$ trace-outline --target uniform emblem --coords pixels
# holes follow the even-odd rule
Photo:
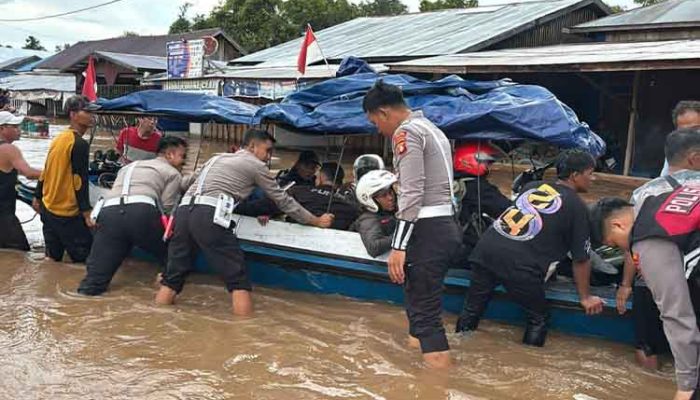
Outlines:
[[[394,147],[394,153],[398,155],[404,154],[407,150],[406,142],[407,132],[405,131],[401,131],[393,135],[392,139]]]

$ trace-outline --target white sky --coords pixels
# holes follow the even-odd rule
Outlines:
[[[171,23],[175,20],[179,5],[185,1],[173,0],[125,0],[121,2],[70,16],[31,22],[0,22],[0,45],[9,45],[16,48],[23,47],[26,36],[34,34],[48,50],[53,51],[56,45],[64,43],[74,43],[78,41],[102,39],[121,35],[126,31],[133,31],[142,34],[161,34],[166,33]],[[78,9],[105,2],[104,0],[0,0],[0,19],[36,17]],[[220,0],[189,0],[193,5],[189,13],[190,17],[198,13],[207,13]],[[634,6],[633,0],[608,0],[607,4],[624,6],[630,8]],[[419,0],[403,0],[411,11],[418,11]],[[480,0],[480,5],[500,4],[509,2],[507,0]]]

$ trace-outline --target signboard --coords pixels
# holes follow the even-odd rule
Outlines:
[[[201,77],[203,73],[203,62],[205,41],[201,39],[196,40],[169,42],[166,44],[167,64],[167,74],[168,78],[194,78]]]
[[[205,79],[183,80],[169,80],[163,82],[163,90],[183,92],[202,93],[213,95],[219,95],[219,88],[221,83],[221,79],[211,79],[203,78]]]

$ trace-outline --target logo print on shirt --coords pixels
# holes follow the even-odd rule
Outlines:
[[[692,211],[700,202],[700,187],[684,186],[674,192],[664,203],[662,207],[662,212],[685,215],[690,215]]]
[[[553,187],[547,184],[543,184],[537,188],[529,190],[522,194],[516,201],[515,205],[506,210],[494,223],[495,230],[500,234],[508,238],[518,241],[527,241],[533,239],[543,229],[543,223],[541,214],[555,214],[561,207],[562,202],[560,193],[556,191]]]

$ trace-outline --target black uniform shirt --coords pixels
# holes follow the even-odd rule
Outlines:
[[[550,264],[561,259],[570,252],[574,261],[584,261],[588,259],[590,248],[590,231],[587,206],[574,190],[564,185],[533,182],[525,186],[522,193],[516,200],[513,206],[507,209],[484,234],[472,253],[471,260],[485,266],[493,263],[508,265],[516,264],[540,269],[544,273]]]
[[[312,187],[306,186],[294,186],[289,191],[290,195],[312,214],[320,216],[326,212],[332,191],[331,186],[316,186]],[[330,209],[330,213],[334,214],[335,217],[330,229],[347,230],[354,221],[359,216],[359,211],[356,206],[346,201],[345,198],[336,192]]]

